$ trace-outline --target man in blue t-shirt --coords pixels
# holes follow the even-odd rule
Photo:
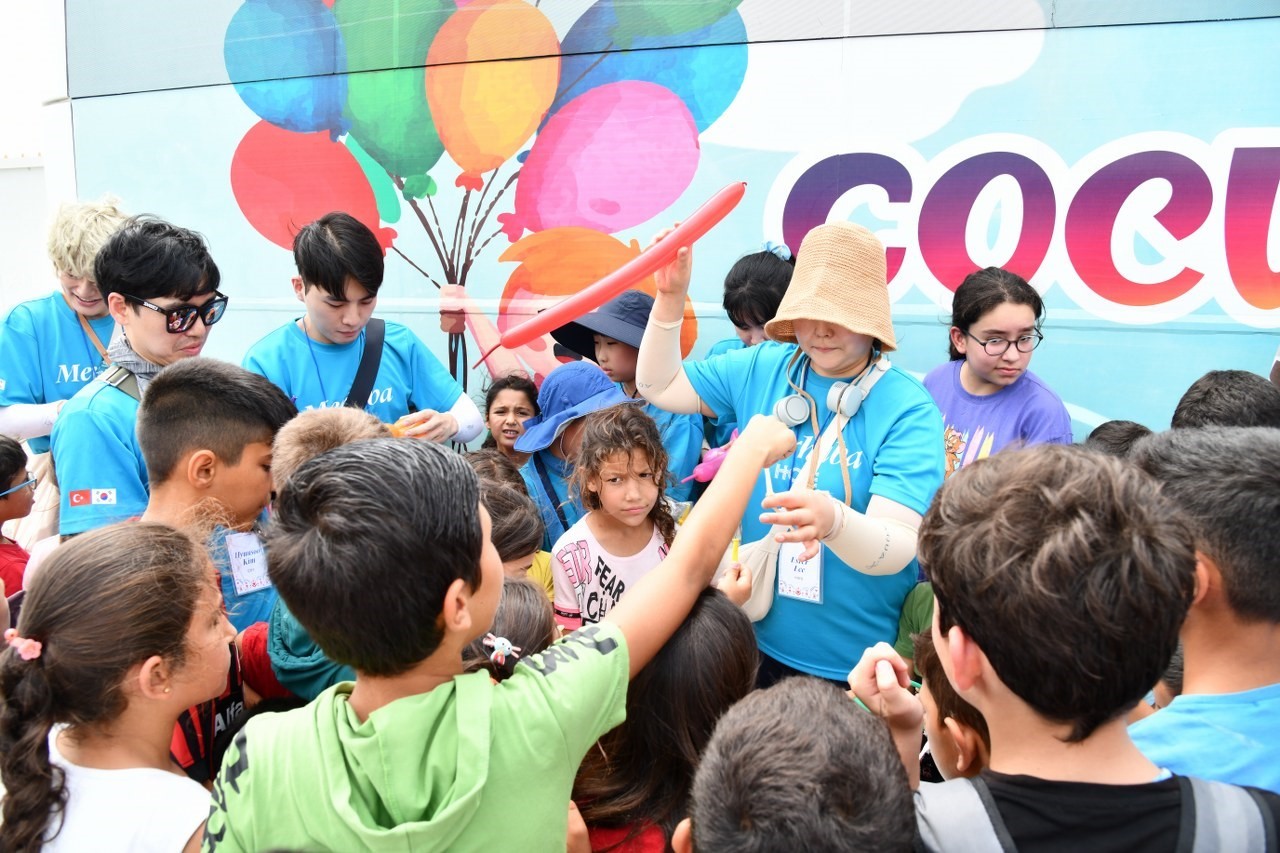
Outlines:
[[[138,516],[147,507],[148,477],[135,432],[138,402],[150,379],[168,364],[201,354],[210,327],[221,319],[228,301],[217,289],[221,276],[200,234],[157,219],[140,217],[130,220],[109,238],[97,255],[94,270],[101,293],[118,328],[106,353],[113,366],[78,392],[63,407],[52,429],[52,451],[61,489],[59,533],[71,535]]]
[[[371,317],[384,276],[384,252],[372,230],[345,212],[332,212],[303,227],[295,237],[293,250],[298,273],[292,280],[295,295],[306,306],[306,313],[256,342],[246,355],[243,366],[272,380],[293,399],[299,410],[346,405],[365,356]],[[411,330],[401,324],[385,322],[382,350],[375,354],[377,371],[367,393],[361,393],[363,408],[387,423],[395,423],[397,434],[439,442],[451,440],[464,443],[478,436],[484,424],[476,404],[464,395],[458,383]]]
[[[1280,794],[1280,742],[1274,726],[1280,714],[1280,557],[1274,534],[1266,532],[1280,515],[1280,431],[1269,427],[1175,429],[1139,441],[1130,458],[1161,482],[1163,494],[1177,504],[1193,527],[1197,552],[1195,597],[1179,635],[1185,660],[1182,692],[1166,707],[1129,727],[1130,738],[1151,761],[1173,772],[1263,788]]]
[[[100,202],[62,205],[50,231],[46,250],[61,284],[58,292],[17,305],[0,326],[0,434],[27,441],[32,453],[49,451],[48,435],[63,403],[103,369],[114,322],[97,284],[93,268],[94,258],[105,241],[126,219],[108,198]]]

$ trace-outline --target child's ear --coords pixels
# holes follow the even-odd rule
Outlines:
[[[687,816],[678,823],[672,835],[671,844],[675,853],[693,853],[694,850],[692,838],[692,834],[691,819]]]
[[[1196,558],[1195,573],[1195,589],[1192,604],[1192,608],[1202,604],[1212,590],[1220,589],[1222,585],[1221,572],[1214,559],[1197,549],[1195,553]]]
[[[186,457],[185,472],[188,484],[197,489],[206,490],[213,486],[220,463],[218,456],[211,450],[205,449],[198,449]]]
[[[959,626],[954,625],[947,630],[946,654],[949,654],[952,665],[951,680],[957,691],[962,693],[972,689],[982,671],[985,660],[985,656],[980,649]]]
[[[472,622],[469,606],[472,590],[465,580],[457,577],[447,589],[441,613],[444,628],[446,633],[466,632],[470,630]]]
[[[987,764],[987,753],[986,746],[979,733],[972,727],[957,721],[952,717],[946,717],[943,721],[944,726],[955,743],[956,749],[956,775],[964,777],[976,776]]]
[[[965,332],[953,325],[950,329],[950,339],[952,344],[961,355],[965,355],[968,341]]]
[[[296,297],[299,301],[303,301],[305,294],[305,286],[301,276],[293,276],[291,279],[291,283]]]
[[[172,673],[167,662],[160,655],[153,655],[139,665],[134,676],[130,679],[137,688],[139,694],[143,697],[149,699],[162,699],[171,692]]]

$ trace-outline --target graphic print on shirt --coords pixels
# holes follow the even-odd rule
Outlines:
[[[805,485],[815,441],[813,436],[807,435],[798,438],[796,449],[793,455],[780,460],[770,469],[775,488],[783,489],[787,486],[778,485],[794,483],[797,488]],[[819,467],[827,465],[840,466],[842,463],[839,443],[834,437],[834,432],[828,446],[824,447],[824,451]],[[846,447],[849,470],[858,469],[863,465],[864,452],[851,446],[846,434]]]
[[[974,427],[971,435],[964,434],[955,426],[948,423],[945,427],[944,436],[946,465],[943,479],[950,477],[955,471],[977,459],[983,459],[992,455],[995,433],[983,427]]]
[[[610,566],[603,555],[593,555],[590,543],[584,538],[568,542],[555,552],[555,559],[565,571],[578,606],[578,614],[559,611],[559,615],[571,618],[580,618],[584,624],[601,622],[625,592],[629,585],[615,568]],[[664,544],[658,548],[658,560],[665,558],[669,548]]]

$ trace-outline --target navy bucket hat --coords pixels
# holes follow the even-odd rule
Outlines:
[[[522,453],[531,453],[548,448],[573,420],[617,404],[641,402],[627,396],[593,363],[579,361],[561,365],[548,374],[542,384],[538,397],[539,415],[524,422],[525,432],[516,440],[515,449]]]
[[[596,311],[584,315],[576,321],[557,328],[551,332],[553,339],[566,348],[584,358],[595,359],[595,348],[593,335],[598,334],[608,337],[638,349],[654,303],[654,298],[646,293],[636,290],[628,290],[608,301]]]

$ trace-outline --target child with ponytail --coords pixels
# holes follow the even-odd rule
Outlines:
[[[176,720],[185,709],[218,696],[226,686],[233,629],[227,619],[215,573],[202,546],[166,525],[140,522],[114,525],[84,534],[58,548],[28,588],[17,628],[6,632],[0,659],[0,773],[4,787],[0,848],[7,851],[174,851],[197,848],[211,802],[207,791],[173,766],[169,750]]]

